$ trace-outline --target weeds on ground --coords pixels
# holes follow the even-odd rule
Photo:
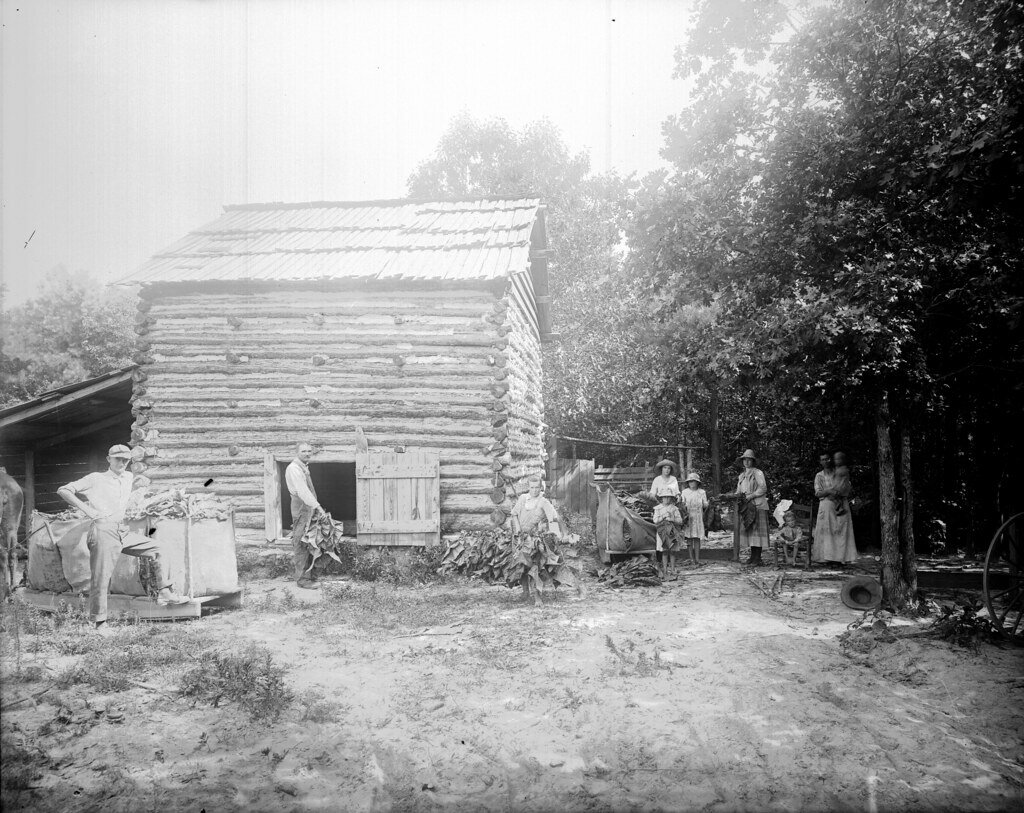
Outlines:
[[[65,689],[77,684],[88,684],[103,692],[117,692],[126,690],[140,679],[152,680],[153,676],[195,657],[212,644],[212,640],[203,635],[185,631],[173,631],[151,625],[139,625],[123,628],[115,639],[84,638],[85,658],[56,675],[57,688]]]
[[[269,551],[257,548],[242,548],[237,553],[237,572],[240,580],[247,581],[278,578],[292,574],[294,565],[291,551]]]
[[[295,699],[284,680],[286,668],[274,662],[272,654],[268,649],[257,645],[251,645],[239,651],[225,652],[204,651],[199,660],[199,664],[186,672],[180,682],[180,693],[194,702],[205,701],[216,707],[223,701],[234,702],[254,720],[276,721]]]
[[[314,626],[346,624],[370,631],[420,628],[446,623],[468,614],[480,606],[480,596],[452,590],[421,590],[385,584],[372,584],[368,588],[351,586],[345,589],[325,588],[322,601],[309,609],[304,618]]]
[[[51,769],[51,758],[38,747],[27,746],[23,739],[5,731],[0,737],[0,750],[3,756],[3,769],[0,773],[0,806],[4,809],[30,809],[23,805],[25,791],[30,796],[34,795],[32,791],[43,777],[45,771]]]
[[[292,611],[304,606],[290,590],[285,590],[279,595],[269,592],[257,599],[247,601],[245,606],[248,611],[255,613],[283,613]]]
[[[301,720],[320,723],[339,722],[343,713],[348,708],[341,704],[330,700],[318,689],[309,689],[298,695],[296,699],[302,708]]]
[[[560,514],[561,523],[567,536],[575,537],[575,546],[583,553],[592,550],[596,550],[596,538],[593,520],[589,514],[566,511]]]
[[[620,648],[609,635],[605,635],[605,644],[613,658],[613,669],[616,674],[626,676],[653,677],[663,670],[668,671],[679,665],[669,661],[663,661],[658,650],[654,649],[653,653],[650,657],[632,641],[627,639]]]

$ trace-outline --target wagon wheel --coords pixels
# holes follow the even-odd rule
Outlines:
[[[1024,642],[1024,513],[1018,513],[1002,524],[994,535],[986,557],[983,578],[983,589],[987,608],[992,621],[1005,637]]]

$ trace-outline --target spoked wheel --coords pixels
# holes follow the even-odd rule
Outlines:
[[[1024,644],[1024,513],[1018,513],[1003,523],[994,535],[986,557],[983,578],[983,587],[986,605],[992,621],[1005,637]]]

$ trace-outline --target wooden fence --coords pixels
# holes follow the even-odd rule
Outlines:
[[[594,483],[595,464],[593,460],[565,458],[556,458],[553,463],[548,494],[549,498],[558,503],[562,510],[596,515],[597,499]]]

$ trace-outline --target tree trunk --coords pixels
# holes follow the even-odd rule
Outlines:
[[[900,541],[899,518],[896,489],[896,470],[892,444],[891,419],[888,393],[883,392],[876,411],[876,428],[879,488],[879,504],[882,554],[881,559],[881,576],[884,600],[887,605],[898,611],[910,605],[914,598],[916,584],[912,587],[906,580]]]
[[[722,480],[719,405],[719,392],[718,383],[714,382],[710,388],[710,446],[712,490],[712,495],[716,496],[722,493]],[[721,521],[719,511],[714,511],[711,526],[708,530],[721,531]]]
[[[905,422],[900,428],[900,483],[901,493],[900,516],[900,545],[902,573],[911,595],[916,597],[917,589],[917,577],[914,526],[914,496],[911,460],[912,454],[911,431]]]

